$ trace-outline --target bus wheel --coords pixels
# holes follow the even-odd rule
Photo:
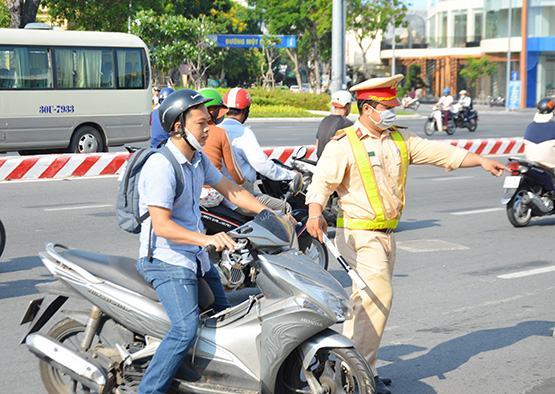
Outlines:
[[[102,137],[100,133],[95,127],[91,126],[80,126],[74,133],[71,140],[68,150],[71,153],[88,153],[101,152],[105,151],[104,144]]]

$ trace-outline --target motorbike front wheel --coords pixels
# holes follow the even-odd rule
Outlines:
[[[527,226],[530,222],[532,217],[532,212],[531,208],[522,203],[523,197],[527,192],[527,190],[521,189],[516,193],[507,205],[506,210],[508,218],[511,224],[515,227],[523,227]]]
[[[467,123],[467,127],[470,133],[476,131],[478,123],[476,118],[471,118],[473,119],[469,119]]]
[[[49,394],[61,393],[90,393],[90,390],[71,378],[67,375],[47,362],[41,360],[39,363],[39,368],[41,379],[46,389]],[[84,336],[85,326],[78,322],[69,318],[65,318],[57,323],[48,331],[47,335],[71,349],[78,352],[80,348],[81,342]],[[94,337],[91,347],[95,347],[99,342],[98,337]]]
[[[1,256],[4,250],[6,241],[6,234],[5,229],[2,222],[0,220],[0,256]]]
[[[309,368],[309,372],[313,381],[321,386],[321,392],[328,393],[360,393],[375,394],[375,385],[373,375],[363,357],[353,348],[326,348],[318,351]],[[276,393],[281,394],[312,392],[302,362],[299,351],[295,350],[291,353],[282,366],[278,375],[276,383]]]
[[[428,119],[425,124],[424,127],[424,131],[427,136],[432,136],[436,130],[436,125],[434,120],[432,119],[433,120]]]

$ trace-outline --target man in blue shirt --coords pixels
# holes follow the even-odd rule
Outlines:
[[[526,143],[525,148],[525,155],[527,160],[537,162],[544,166],[555,170],[555,125],[554,118],[555,100],[552,98],[544,98],[538,102],[537,106],[538,112],[535,114],[533,122],[528,125],[524,138]]]
[[[169,136],[168,132],[164,130],[160,122],[159,113],[159,107],[168,96],[174,92],[173,88],[166,87],[161,90],[158,97],[158,103],[155,107],[151,114],[151,137],[150,144],[151,148],[155,149],[161,146],[168,140]]]
[[[213,245],[218,251],[235,248],[235,242],[225,233],[205,235],[199,208],[200,193],[204,183],[212,186],[225,197],[244,210],[257,213],[266,208],[244,189],[222,176],[201,151],[208,135],[210,117],[204,104],[207,100],[197,92],[190,90],[181,90],[168,97],[159,108],[161,126],[169,133],[170,137],[166,145],[182,168],[184,179],[184,189],[182,194],[176,198],[176,175],[171,163],[160,153],[153,154],[146,162],[141,170],[139,181],[139,204],[141,216],[148,211],[150,216],[142,225],[140,239],[140,256],[137,266],[139,273],[154,287],[171,323],[171,327],[157,349],[139,386],[139,393],[166,393],[197,332],[198,320],[197,278],[203,276],[215,296],[214,310],[221,311],[229,306],[217,272],[210,262],[203,247]]]

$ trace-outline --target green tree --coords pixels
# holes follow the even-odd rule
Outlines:
[[[197,89],[205,83],[207,70],[223,57],[222,49],[216,48],[214,41],[208,37],[212,34],[217,33],[217,25],[204,15],[197,18],[188,19],[181,15],[157,15],[153,10],[138,12],[132,28],[132,32],[142,38],[150,49],[150,55],[153,65],[161,71],[166,72],[181,66],[182,73],[190,75],[194,85]]]
[[[496,73],[497,67],[495,63],[489,60],[486,56],[483,56],[479,58],[467,58],[467,64],[460,70],[460,76],[464,78],[468,82],[469,86],[471,86],[475,88],[474,94],[478,94],[478,82],[482,76],[490,76]]]
[[[11,22],[10,12],[9,11],[6,4],[5,0],[0,0],[0,28],[6,28],[10,26]]]
[[[347,28],[353,31],[356,41],[363,55],[363,64],[367,65],[367,53],[371,46],[374,40],[380,32],[385,32],[389,25],[394,22],[396,28],[404,25],[408,8],[404,0],[347,0]]]
[[[269,34],[292,34],[297,36],[297,49],[286,49],[285,52],[291,61],[298,84],[301,84],[301,69],[303,68],[309,71],[311,83],[317,90],[321,90],[321,71],[327,69],[331,54],[330,48],[331,44],[331,9],[332,2],[328,0],[251,0],[251,4],[260,17]]]
[[[122,0],[115,1],[111,0],[42,0],[48,8],[49,15],[58,22],[68,21],[68,27],[72,30],[113,31],[127,31],[129,15],[134,20],[135,13],[142,10],[152,10],[157,14],[181,15],[190,18],[194,18],[202,15],[213,16],[219,12],[229,11],[231,7],[231,0],[194,1],[188,0],[132,0],[131,2]]]

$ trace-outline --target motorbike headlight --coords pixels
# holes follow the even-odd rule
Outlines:
[[[295,281],[300,283],[299,289],[310,298],[316,300],[319,306],[308,300],[303,299],[303,308],[311,309],[320,314],[325,314],[339,323],[344,321],[350,316],[351,312],[349,301],[343,297],[335,294],[321,286],[307,277],[291,271],[287,271],[291,278]]]

